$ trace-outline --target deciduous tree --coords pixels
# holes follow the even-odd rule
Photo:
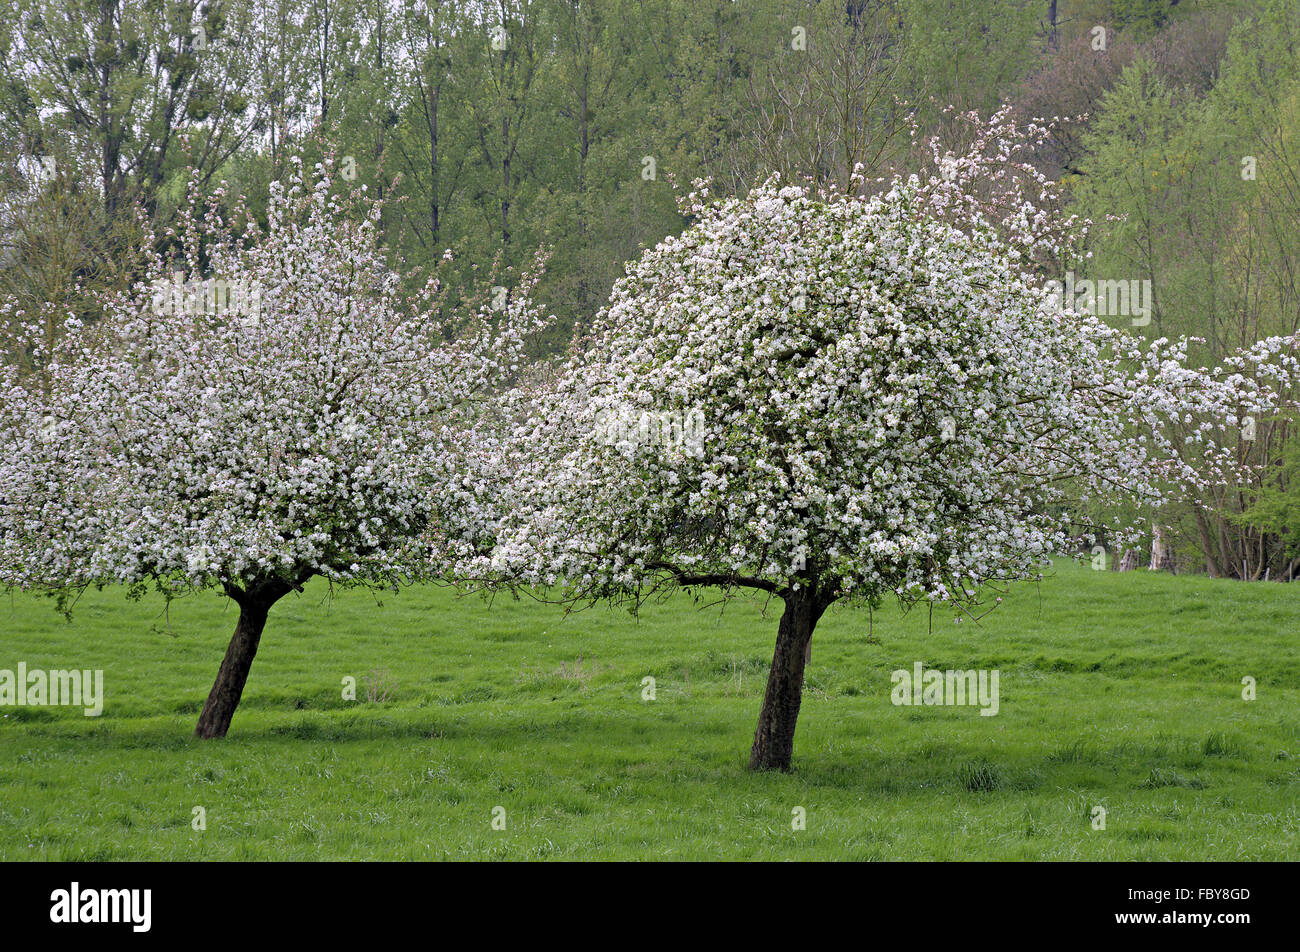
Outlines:
[[[717,587],[725,596],[748,590],[783,601],[774,654],[749,761],[753,769],[789,769],[810,641],[823,612],[840,600],[876,606],[885,599],[952,609],[958,623],[1012,581],[1038,578],[1050,554],[1066,550],[1082,528],[1070,512],[1077,500],[1122,497],[1155,504],[1170,485],[1196,485],[1206,471],[1186,465],[1164,431],[1169,418],[1187,419],[1207,459],[1221,461],[1214,478],[1233,478],[1236,413],[1245,405],[1262,414],[1278,408],[1276,392],[1258,381],[1285,380],[1296,371],[1292,340],[1270,340],[1225,369],[1202,371],[1188,366],[1185,342],[1146,344],[1054,299],[1024,268],[1056,222],[1027,205],[1004,210],[1018,241],[976,214],[961,229],[937,216],[959,206],[953,181],[900,179],[871,199],[769,182],[747,196],[712,204],[696,196],[693,227],[647,251],[616,286],[589,348],[539,392],[514,432],[511,486],[500,500],[496,545],[462,570],[485,581],[558,586],[567,600],[644,599],[667,588]],[[1005,169],[1006,155],[993,148],[989,168]]]
[[[337,584],[386,587],[441,574],[463,540],[473,536],[476,493],[466,460],[482,450],[474,435],[484,405],[517,373],[525,336],[542,324],[525,286],[497,311],[489,298],[476,313],[434,321],[436,285],[408,300],[376,247],[377,206],[333,192],[328,162],[314,176],[295,173],[286,189],[273,188],[265,233],[217,214],[226,197],[218,188],[205,217],[188,216],[178,237],[183,250],[175,261],[154,257],[149,280],[104,303],[103,317],[90,326],[70,318],[68,331],[43,358],[43,386],[6,368],[0,388],[0,583],[66,593],[88,585],[156,586],[169,596],[216,588],[240,606],[237,627],[195,730],[199,737],[224,737],[241,696],[271,607],[317,575]]]

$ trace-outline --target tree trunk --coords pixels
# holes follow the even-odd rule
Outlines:
[[[1206,561],[1207,574],[1212,578],[1220,578],[1226,574],[1221,565],[1213,546],[1210,536],[1209,527],[1202,511],[1198,508],[1195,513],[1195,517],[1199,541]]]
[[[274,579],[249,586],[245,591],[228,586],[227,593],[239,606],[240,613],[233,635],[215,681],[196,725],[195,736],[205,739],[225,737],[239,703],[260,641],[270,607],[292,588],[288,583]]]
[[[827,606],[811,590],[802,590],[785,595],[785,607],[779,625],[776,647],[749,761],[750,770],[790,770],[795,729],[801,701],[805,667],[815,626]]]
[[[1153,524],[1152,529],[1152,538],[1150,562],[1148,568],[1152,571],[1173,571],[1172,558],[1162,529],[1159,525]]]

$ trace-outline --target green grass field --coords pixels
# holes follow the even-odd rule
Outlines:
[[[190,735],[235,621],[233,606],[213,593],[175,602],[166,616],[160,600],[128,601],[120,591],[86,593],[68,624],[45,600],[16,595],[0,604],[0,668],[103,668],[107,699],[103,716],[89,719],[73,708],[0,707],[0,860],[254,859],[1295,859],[1300,852],[1300,596],[1291,586],[1100,572],[1061,562],[1043,585],[1023,585],[978,627],[891,610],[876,614],[873,640],[865,611],[832,608],[816,632],[791,775],[754,775],[744,769],[774,640],[779,604],[740,601],[699,611],[685,595],[632,616],[602,607],[570,615],[528,600],[463,598],[446,589],[422,588],[382,597],[315,586],[275,607],[228,739],[201,743]],[[890,672],[920,660],[928,667],[1000,670],[1000,714],[983,718],[976,707],[903,707],[890,704]],[[390,701],[366,700],[368,676],[392,687]],[[358,702],[342,700],[343,677],[358,679]],[[1242,699],[1242,677],[1257,679],[1257,700]],[[641,699],[646,676],[656,678],[657,700]],[[195,806],[206,810],[206,831],[191,829]],[[792,830],[793,808],[806,810],[806,830]],[[1095,806],[1106,808],[1106,830],[1092,829]],[[493,808],[505,808],[505,830],[493,830]]]

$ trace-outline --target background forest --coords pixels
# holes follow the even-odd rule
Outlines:
[[[91,321],[103,292],[131,284],[150,250],[140,236],[166,233],[185,203],[217,192],[264,215],[269,183],[286,178],[294,155],[311,163],[331,153],[346,182],[385,199],[381,232],[390,262],[415,288],[435,273],[455,290],[487,274],[519,272],[542,248],[550,257],[537,297],[560,319],[532,348],[539,360],[578,343],[629,259],[685,225],[676,198],[703,177],[715,195],[743,193],[771,174],[846,187],[858,165],[870,181],[894,168],[936,168],[935,157],[969,148],[970,111],[986,116],[1006,106],[1018,122],[1061,116],[1027,158],[1063,187],[1073,213],[1091,221],[1086,248],[1044,266],[1043,277],[1149,282],[1147,321],[1133,329],[1152,338],[1192,335],[1205,364],[1258,339],[1300,331],[1300,0],[517,0],[450,2],[399,0],[0,0],[0,304],[5,360],[30,359],[8,331],[19,316],[41,314],[51,336],[69,314]],[[1300,565],[1300,447],[1288,420],[1244,426],[1239,458],[1263,473],[1251,488],[1183,501],[1150,515],[1157,563],[1223,577],[1290,579]]]

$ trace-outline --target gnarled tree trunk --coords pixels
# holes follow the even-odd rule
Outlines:
[[[207,739],[224,737],[241,698],[270,608],[277,601],[296,586],[279,579],[269,579],[250,584],[246,590],[227,585],[226,594],[239,605],[240,612],[236,627],[216,679],[200,715],[195,731],[197,737]]]
[[[775,651],[748,765],[753,770],[790,770],[795,729],[801,701],[805,668],[810,652],[811,637],[817,622],[829,604],[809,588],[784,595],[785,606],[779,625]]]

